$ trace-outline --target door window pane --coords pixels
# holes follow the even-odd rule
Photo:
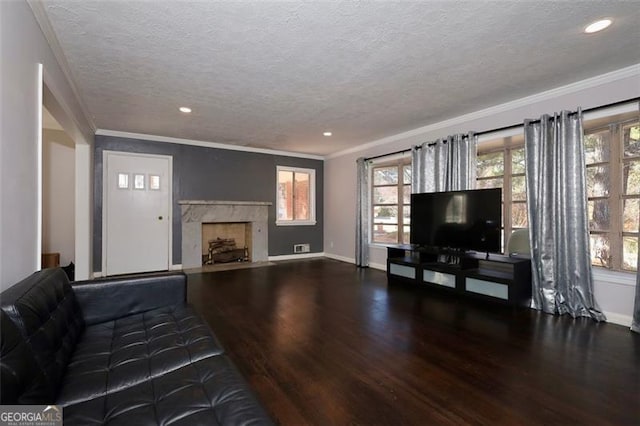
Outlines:
[[[526,202],[512,203],[512,227],[517,228],[524,228],[528,226],[527,209]]]
[[[390,187],[374,187],[373,192],[373,204],[397,204],[398,200],[398,186],[392,186]]]
[[[374,212],[374,222],[377,223],[383,222],[384,223],[389,223],[398,224],[398,206],[374,206],[373,210]]]
[[[125,173],[118,173],[117,180],[117,184],[119,189],[128,189],[129,187],[129,174]]]
[[[610,267],[611,260],[610,249],[610,245],[609,238],[605,235],[596,234],[592,234],[590,237],[590,243],[591,261],[593,265],[598,266],[606,267]]]
[[[586,175],[587,193],[588,197],[600,197],[609,195],[610,187],[610,169],[608,165],[588,167],[586,171]]]
[[[158,175],[149,175],[149,189],[154,190],[159,190],[160,188],[160,176]]]
[[[622,131],[623,141],[624,157],[631,157],[640,156],[640,125],[636,124],[634,125],[630,125],[624,126]]]
[[[134,174],[134,189],[140,190],[144,190],[145,188],[145,175],[143,174]]]
[[[634,236],[635,237],[623,237],[623,269],[633,271],[637,271],[638,249],[638,237]]]
[[[526,189],[525,176],[513,176],[512,179],[512,200],[517,201],[526,201]]]
[[[403,184],[409,184],[410,186],[412,179],[412,167],[410,166],[403,166]]]
[[[640,161],[630,161],[625,163],[623,169],[623,194],[640,194]]]
[[[379,167],[374,169],[373,174],[373,185],[392,185],[398,183],[398,168],[394,166],[395,167]]]
[[[511,151],[512,157],[512,174],[518,174],[525,173],[525,151],[523,147],[519,149],[515,149]]]
[[[502,188],[503,186],[503,179],[501,178],[496,178],[492,179],[480,179],[476,181],[476,188],[480,189],[495,188]],[[504,198],[504,193],[503,196]]]
[[[598,163],[603,162],[608,162],[610,157],[610,140],[609,138],[610,132],[607,130],[596,133],[589,134],[584,136],[585,154],[586,164]]]
[[[504,161],[503,152],[497,152],[493,153],[479,155],[477,157],[477,177],[481,177],[500,176],[504,174]]]
[[[588,209],[589,229],[593,231],[602,231],[609,230],[610,226],[610,218],[609,203],[607,199],[601,199],[597,200],[588,200]]]
[[[624,203],[623,210],[623,232],[638,232],[639,230],[640,208],[639,210],[640,203],[640,199],[627,199],[622,203]]]
[[[373,237],[375,242],[384,243],[397,243],[398,239],[398,225],[393,225],[375,224],[373,230]]]

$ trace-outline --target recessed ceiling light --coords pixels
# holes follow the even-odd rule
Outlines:
[[[602,19],[594,22],[585,27],[584,32],[589,34],[601,31],[605,29],[611,25],[612,21],[611,19],[605,18],[607,19]]]
[[[323,135],[327,137],[332,136],[332,132],[328,131],[324,132]]]
[[[187,107],[180,107],[179,110],[184,113],[190,113],[192,112],[191,108]]]

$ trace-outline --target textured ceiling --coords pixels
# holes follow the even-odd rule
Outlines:
[[[45,7],[82,97],[98,128],[310,153],[322,155],[570,83],[640,62],[640,5],[638,1],[511,1],[496,2],[478,1],[380,2],[310,2],[47,1]],[[586,35],[581,32],[586,23],[604,16],[614,17],[614,25],[600,34]],[[183,104],[194,109],[189,116],[176,111]],[[322,137],[324,130],[332,130],[334,137]]]

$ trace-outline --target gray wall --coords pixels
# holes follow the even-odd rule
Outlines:
[[[323,161],[317,160],[257,153],[209,148],[108,136],[95,136],[95,172],[94,245],[94,271],[102,271],[102,232],[103,150],[139,153],[169,155],[173,156],[173,264],[181,264],[181,229],[179,200],[189,199],[247,201],[268,201],[273,203],[269,210],[269,256],[293,254],[293,244],[310,243],[311,252],[323,252]],[[316,226],[275,226],[276,165],[316,169]]]

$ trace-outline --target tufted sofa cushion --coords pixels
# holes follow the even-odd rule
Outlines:
[[[204,359],[171,372],[126,389],[81,403],[64,407],[64,426],[77,425],[172,425],[196,426],[201,425],[268,425],[272,423],[245,383],[243,378],[226,356],[220,355]]]
[[[42,404],[55,400],[55,391],[51,384],[46,378],[43,371],[37,363],[26,342],[15,325],[4,312],[0,310],[0,404]]]
[[[87,327],[68,366],[57,403],[65,406],[119,391],[210,356],[222,354],[223,350],[219,342],[190,306],[181,304],[165,307]]]
[[[2,309],[13,322],[32,349],[37,362],[54,389],[58,389],[67,366],[75,349],[75,345],[84,329],[84,323],[82,314],[66,275],[62,269],[48,269],[32,275],[6,290],[2,294]]]

